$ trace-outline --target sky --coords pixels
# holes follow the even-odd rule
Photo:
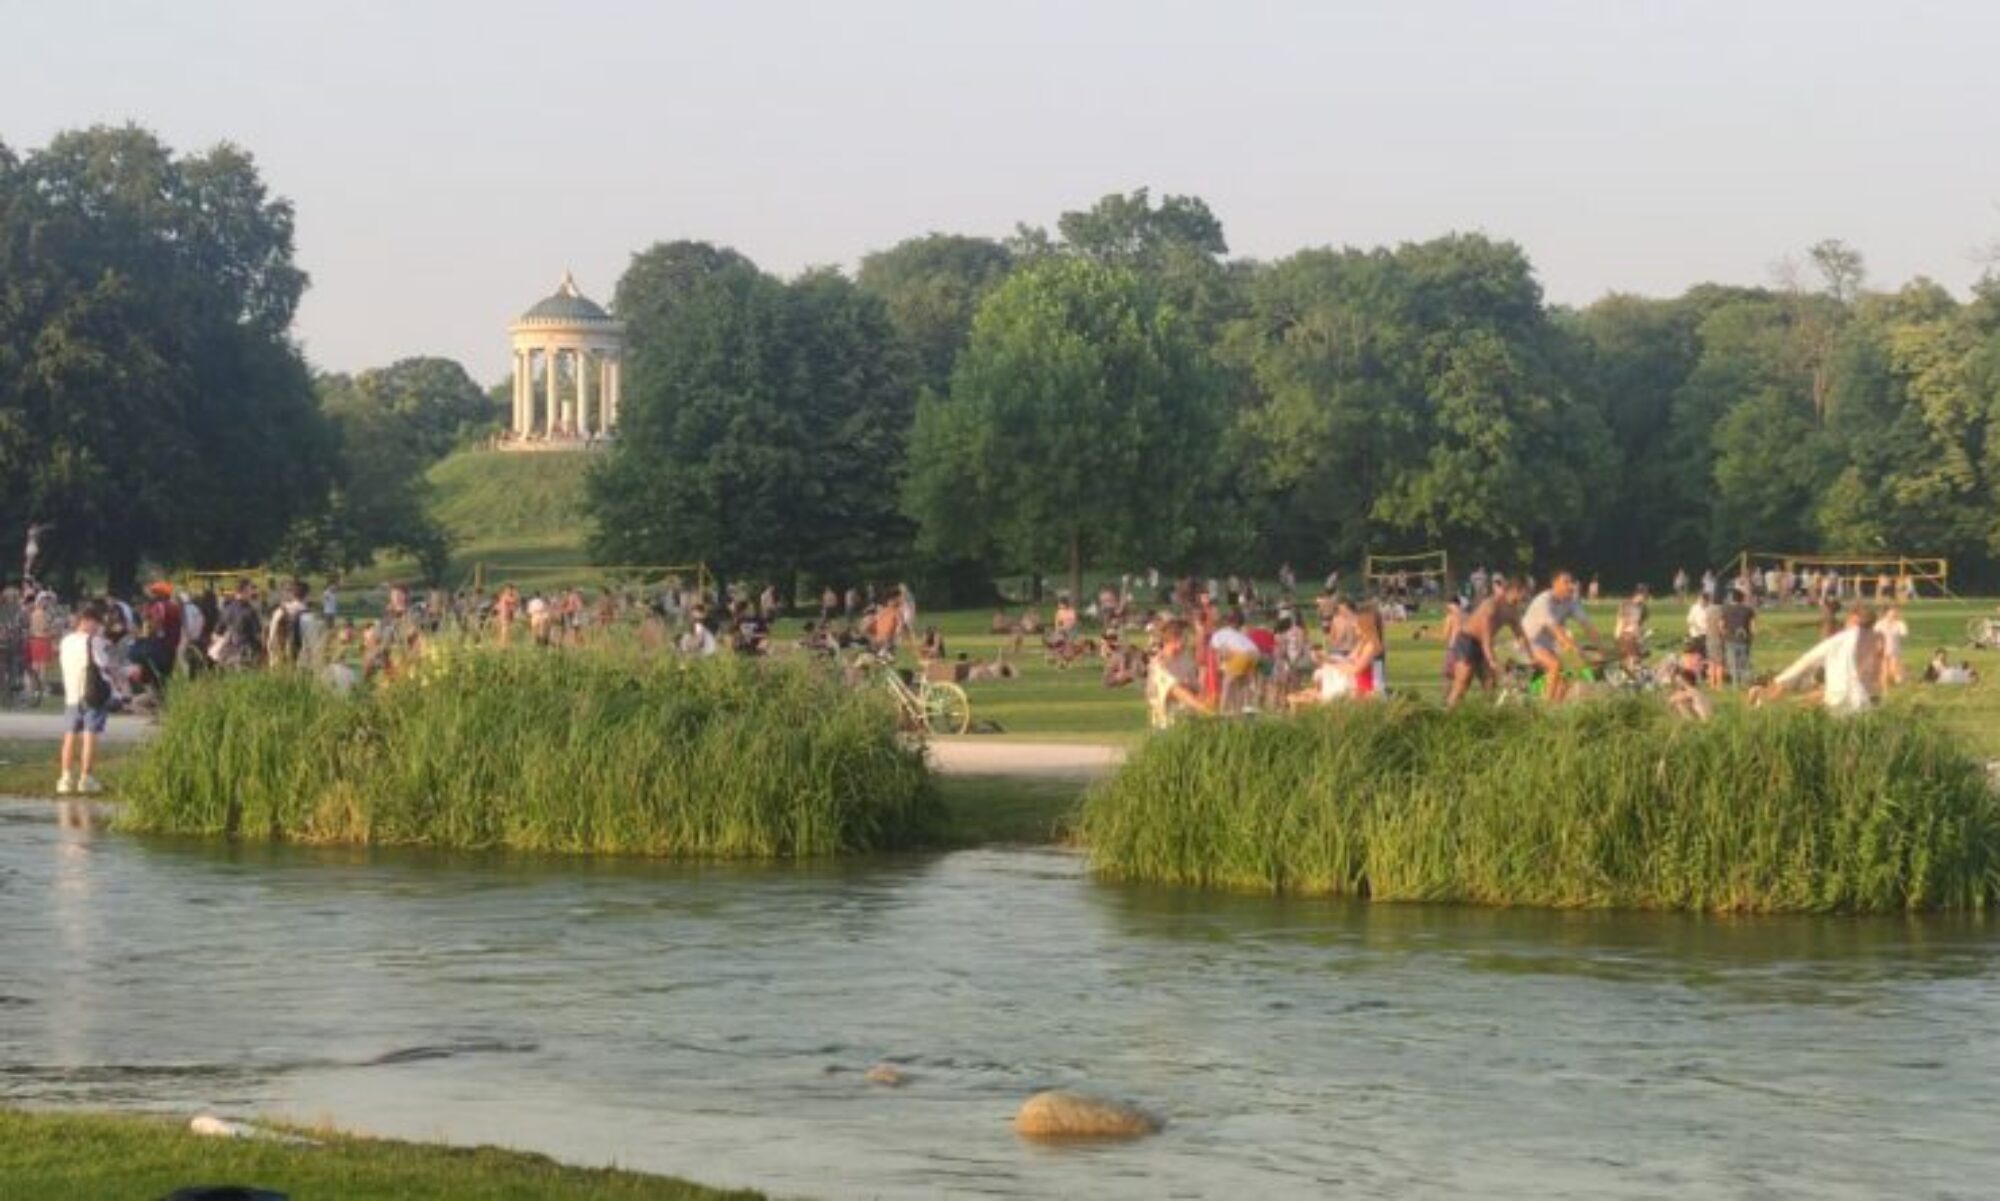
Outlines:
[[[839,265],[928,230],[998,236],[1136,187],[1203,197],[1223,221],[1233,254],[1273,259],[1305,246],[1385,244],[1474,229],[1524,245],[1552,302],[1582,305],[1610,291],[1673,295],[1694,282],[1770,283],[1775,264],[1822,238],[1840,237],[1866,254],[1871,287],[1926,275],[1961,293],[1981,274],[1980,250],[2000,241],[2000,3],[1554,0],[1233,0],[1203,5],[1160,0],[591,3],[263,0],[5,0],[0,57],[0,140],[26,151],[64,128],[136,121],[185,151],[231,141],[254,153],[271,188],[297,205],[297,260],[313,277],[296,329],[316,367],[352,371],[420,353],[451,356],[489,383],[507,370],[507,324],[572,270],[585,292],[606,301],[632,254],[656,242],[689,237],[733,246],[776,273]]]

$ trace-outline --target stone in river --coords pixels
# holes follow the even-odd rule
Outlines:
[[[1157,1133],[1161,1127],[1159,1119],[1137,1107],[1123,1102],[1062,1090],[1049,1090],[1034,1095],[1025,1102],[1015,1120],[1015,1132],[1024,1138],[1059,1140],[1066,1139],[1136,1138]]]
[[[901,1087],[910,1081],[909,1075],[894,1065],[881,1063],[869,1069],[865,1074],[865,1079],[869,1082],[887,1087]]]

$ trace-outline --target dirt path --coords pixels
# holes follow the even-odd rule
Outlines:
[[[64,731],[60,707],[48,707],[40,710],[0,712],[0,741],[60,742]],[[155,728],[147,717],[113,716],[102,739],[109,743],[132,744],[150,737]]]
[[[994,776],[1037,779],[1089,781],[1113,771],[1124,760],[1125,750],[1118,746],[1078,743],[1039,743],[962,738],[931,741],[931,763],[940,774],[955,776]]]
[[[1124,759],[1123,747],[1080,743],[1039,743],[965,738],[934,740],[931,744],[931,761],[936,770],[945,775],[1088,781],[1114,770]],[[63,724],[59,710],[0,712],[0,741],[55,742],[62,738]],[[157,728],[145,717],[120,716],[112,718],[104,738],[105,742],[131,745],[147,740]]]

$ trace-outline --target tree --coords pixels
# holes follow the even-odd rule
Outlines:
[[[1173,308],[1160,304],[1128,269],[1065,255],[1019,270],[982,305],[947,396],[922,399],[913,436],[906,506],[919,525],[920,548],[938,556],[987,552],[1017,569],[1038,570],[1054,560],[1066,561],[1072,595],[1081,595],[1083,564],[1092,557],[1171,560],[1194,540],[1205,479],[1215,471],[1222,426],[1214,373],[1200,344]]]
[[[637,256],[618,288],[618,308],[628,330],[628,376],[619,439],[589,485],[598,528],[592,551],[601,561],[706,562],[774,577],[884,569],[908,552],[909,528],[896,507],[914,396],[909,361],[882,302],[832,271],[810,272],[788,287],[739,255],[701,244],[675,242]]]
[[[941,393],[948,389],[951,373],[967,339],[979,304],[1012,268],[1012,256],[1004,246],[987,239],[934,233],[904,241],[887,250],[872,253],[863,258],[857,280],[861,289],[881,299],[894,326],[912,352],[919,385]]]
[[[144,557],[172,563],[254,562],[266,556],[294,519],[320,505],[334,464],[331,432],[315,406],[309,375],[287,332],[307,278],[292,263],[292,209],[287,201],[270,198],[250,156],[231,146],[179,158],[152,134],[130,126],[65,133],[23,159],[0,151],[0,502],[8,512],[57,523],[47,557],[58,575],[102,565],[115,589],[129,589]]]
[[[1473,557],[1525,563],[1535,554],[1575,550],[1591,527],[1598,493],[1614,470],[1614,448],[1597,409],[1571,392],[1558,371],[1562,347],[1519,247],[1472,236],[1456,236],[1390,250],[1304,251],[1261,271],[1252,284],[1248,313],[1227,331],[1228,356],[1244,368],[1253,389],[1239,416],[1247,490],[1264,507],[1270,550],[1287,557],[1351,562],[1370,548],[1442,545]]]
[[[504,411],[454,360],[436,357],[413,357],[400,360],[387,367],[362,372],[346,386],[367,395],[389,411],[406,419],[405,426],[428,460],[440,459],[456,448],[491,432]]]
[[[399,376],[464,375],[454,362],[435,360],[406,360],[388,369],[362,372],[359,376],[325,375],[318,382],[323,408],[335,431],[339,465],[323,506],[294,522],[272,559],[277,565],[304,575],[348,571],[371,562],[381,549],[405,553],[416,559],[429,582],[440,582],[448,567],[450,540],[440,523],[429,513],[431,489],[426,472],[437,456],[425,437],[438,429],[436,409],[412,401],[410,391],[383,383]],[[397,370],[412,364],[444,364],[449,372],[426,366],[409,373]]]

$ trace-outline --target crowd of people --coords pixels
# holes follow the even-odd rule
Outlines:
[[[412,590],[388,586],[365,618],[345,610],[339,584],[240,580],[222,592],[213,578],[182,586],[157,580],[136,598],[92,597],[70,606],[40,587],[0,589],[0,672],[13,698],[33,703],[60,686],[78,754],[64,753],[62,791],[93,789],[90,742],[110,712],[151,709],[177,676],[291,664],[319,671],[338,688],[399,673],[441,634],[500,645],[582,646],[624,629],[643,646],[697,657],[794,651],[833,660],[851,651],[882,660],[911,647],[922,664],[954,663],[962,679],[1008,679],[1029,639],[1058,668],[1098,661],[1104,687],[1142,689],[1155,727],[1187,714],[1236,714],[1387,696],[1390,623],[1418,621],[1414,641],[1437,641],[1447,707],[1527,673],[1539,696],[1556,703],[1571,695],[1579,677],[1662,691],[1676,710],[1703,718],[1711,711],[1707,693],[1746,688],[1757,702],[1799,692],[1838,712],[1858,712],[1904,681],[1906,580],[1778,570],[1745,572],[1730,580],[1675,572],[1673,591],[1686,605],[1685,636],[1657,663],[1651,653],[1654,595],[1643,584],[1618,603],[1609,639],[1593,625],[1584,606],[1600,589],[1565,569],[1538,588],[1532,577],[1475,569],[1454,589],[1440,571],[1369,577],[1365,598],[1350,597],[1333,571],[1310,601],[1301,600],[1296,573],[1286,564],[1268,593],[1250,578],[1163,578],[1156,569],[1104,583],[1089,599],[1057,594],[1046,617],[1040,604],[995,609],[991,631],[1004,640],[993,662],[952,655],[938,627],[919,627],[915,594],[908,586],[823,588],[814,608],[783,597],[777,587],[691,585],[675,577],[649,588]],[[1821,637],[1783,672],[1754,675],[1751,652],[1767,614],[1788,605],[1810,607]],[[1940,650],[1921,677],[1930,684],[1961,687],[1978,679],[1969,661],[1953,665]],[[806,608],[796,641],[780,642],[774,632],[782,616]]]

